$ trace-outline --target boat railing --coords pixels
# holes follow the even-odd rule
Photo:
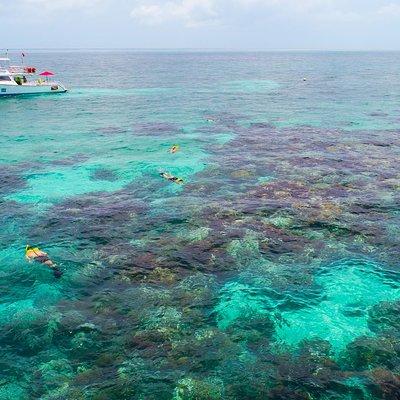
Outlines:
[[[36,68],[32,67],[24,66],[18,66],[12,65],[14,66],[9,66],[8,69],[11,74],[28,74],[26,75],[35,74],[36,72]]]

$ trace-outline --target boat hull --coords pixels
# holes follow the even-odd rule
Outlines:
[[[25,95],[46,94],[64,93],[68,90],[64,86],[60,84],[42,85],[0,85],[0,97],[5,96]]]

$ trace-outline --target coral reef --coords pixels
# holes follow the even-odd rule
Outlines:
[[[0,277],[4,279],[0,309],[0,399],[87,400],[236,400],[240,399],[269,400],[400,400],[400,296],[399,275],[400,176],[398,170],[400,142],[398,130],[366,128],[350,114],[329,127],[300,115],[295,122],[285,121],[287,111],[264,114],[294,92],[302,99],[305,91],[262,79],[239,80],[233,77],[221,84],[211,81],[190,90],[184,87],[203,66],[199,62],[192,71],[185,70],[179,89],[167,91],[151,87],[151,80],[135,91],[105,90],[118,99],[117,124],[105,114],[81,133],[76,124],[60,136],[55,149],[47,138],[35,152],[35,160],[23,160],[30,149],[22,148],[17,161],[0,167],[0,220]],[[43,265],[24,263],[24,247],[28,242],[46,248],[65,274],[57,282]],[[66,175],[72,183],[66,191],[61,183],[56,197],[35,197],[28,189],[49,179],[62,183]],[[159,168],[184,177],[185,186],[172,185],[159,179]],[[362,114],[365,118],[387,120],[390,116],[376,104]],[[183,145],[177,154],[167,153],[170,144]],[[73,186],[84,174],[85,182],[76,193]],[[79,136],[79,154],[71,137]],[[101,91],[96,103],[102,106]],[[170,100],[175,105],[166,111]],[[220,59],[232,57],[221,53]]]

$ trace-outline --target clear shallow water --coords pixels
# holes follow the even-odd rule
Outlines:
[[[32,53],[31,63],[57,71],[71,90],[67,95],[0,99],[0,219],[0,268],[1,290],[0,319],[0,399],[386,399],[399,399],[400,374],[399,203],[400,53],[121,53]],[[24,262],[25,243],[36,244],[47,251],[65,272],[57,282],[45,267]],[[158,176],[165,170],[185,179],[183,186],[168,183]],[[177,142],[182,150],[172,156],[167,149]]]

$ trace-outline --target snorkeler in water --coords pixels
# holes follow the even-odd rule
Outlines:
[[[53,270],[53,273],[56,278],[60,278],[63,274],[63,273],[58,267],[49,257],[47,253],[41,250],[37,247],[35,247],[27,245],[25,249],[25,255],[26,259],[30,262],[35,261],[43,264]]]
[[[179,151],[180,150],[180,146],[178,145],[173,145],[169,150],[170,153],[173,154]]]
[[[161,174],[159,175],[165,179],[178,184],[182,184],[184,183],[183,179],[179,178],[174,176],[169,173],[165,172],[161,172],[163,173],[159,173]]]

